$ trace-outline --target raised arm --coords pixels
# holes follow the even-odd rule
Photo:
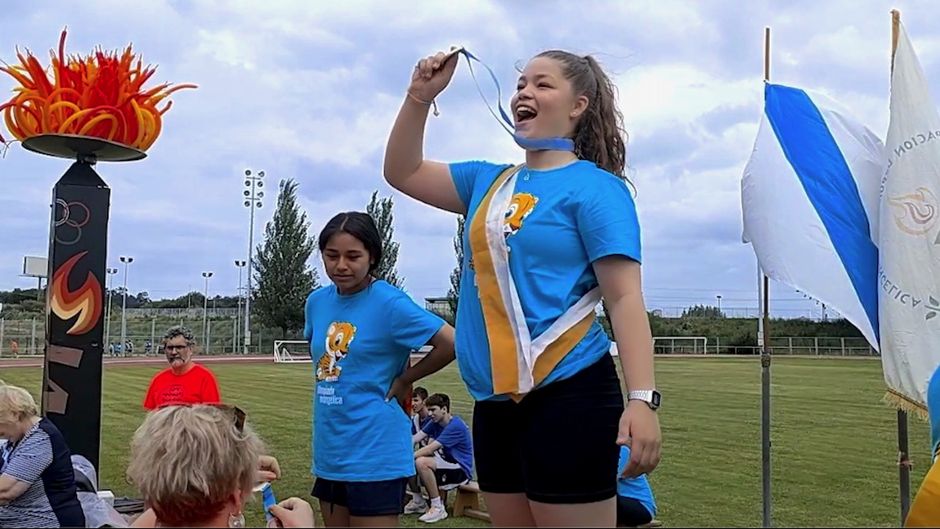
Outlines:
[[[466,214],[466,207],[461,200],[453,183],[448,165],[424,159],[423,146],[426,121],[432,102],[449,83],[457,65],[457,55],[447,56],[442,52],[420,60],[414,69],[410,85],[387,142],[384,164],[384,175],[390,185],[413,198],[435,207],[460,214]]]

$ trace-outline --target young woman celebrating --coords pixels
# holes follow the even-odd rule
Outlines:
[[[473,434],[479,483],[495,526],[615,525],[618,443],[633,446],[626,475],[649,473],[659,462],[661,437],[656,411],[660,398],[655,389],[651,333],[641,293],[640,232],[633,200],[624,178],[625,144],[621,113],[616,108],[613,83],[593,58],[553,49],[533,57],[522,71],[511,105],[517,141],[525,150],[525,164],[515,167],[484,162],[440,163],[423,159],[423,135],[429,107],[453,77],[457,58],[440,53],[419,61],[388,142],[385,158],[385,178],[397,189],[432,206],[466,216],[465,259],[457,318],[456,349],[461,374],[474,400]],[[625,406],[607,335],[595,320],[594,309],[603,297],[617,342],[630,402]]]

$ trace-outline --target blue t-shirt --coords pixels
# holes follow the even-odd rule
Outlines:
[[[650,513],[651,517],[655,517],[657,509],[653,494],[646,475],[644,474],[634,478],[627,479],[620,476],[629,461],[630,455],[630,448],[626,446],[622,446],[618,466],[618,478],[617,493],[619,497],[632,498],[640,502],[646,509]]]
[[[433,418],[429,415],[422,419],[416,414],[412,416],[412,435],[414,435],[425,428],[429,424],[433,422]]]
[[[623,180],[587,161],[577,161],[566,166],[546,171],[522,169],[516,178],[512,209],[507,213],[506,234],[510,254],[509,265],[532,338],[542,333],[585,294],[598,285],[591,263],[603,257],[618,254],[640,262],[640,232],[634,202],[627,186]],[[456,352],[461,374],[472,396],[477,400],[507,397],[494,395],[489,345],[472,262],[469,243],[470,223],[482,200],[499,174],[509,166],[476,161],[451,164],[450,171],[460,198],[467,207],[467,227],[464,231],[464,259],[456,324]],[[543,385],[570,377],[599,360],[610,348],[609,338],[596,320],[585,336],[539,385]]]
[[[423,430],[429,437],[442,445],[444,459],[452,463],[458,463],[469,479],[472,475],[473,461],[472,434],[466,424],[459,416],[453,416],[445,427],[433,421],[426,425]]]
[[[387,402],[385,396],[393,381],[407,366],[411,352],[426,344],[445,325],[442,319],[418,306],[403,292],[384,281],[377,280],[363,290],[351,295],[340,295],[333,284],[312,292],[306,301],[304,337],[309,340],[315,379],[312,471],[316,476],[339,481],[379,481],[411,476],[415,473],[410,427],[411,420],[395,399]]]
[[[940,451],[940,366],[937,367],[928,384],[926,397],[931,429],[931,444],[933,456],[937,456]]]

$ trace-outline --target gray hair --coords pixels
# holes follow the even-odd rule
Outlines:
[[[193,347],[196,343],[196,341],[193,333],[189,328],[182,326],[173,326],[166,331],[162,338],[162,344],[166,344],[170,340],[175,338],[181,336],[185,339],[189,347]]]
[[[231,414],[218,407],[206,405],[191,406],[170,406],[149,413],[134,435],[131,444],[131,456],[127,471],[128,480],[137,487],[146,503],[153,509],[159,522],[172,527],[183,527],[204,524],[221,512],[229,498],[237,491],[247,497],[256,480],[259,457],[266,452],[263,443],[247,424],[239,431]]]

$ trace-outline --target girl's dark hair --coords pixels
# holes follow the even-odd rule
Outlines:
[[[571,82],[576,96],[585,95],[589,101],[587,108],[582,115],[575,131],[575,152],[580,158],[591,161],[603,169],[624,179],[626,135],[623,123],[623,117],[616,105],[616,87],[595,59],[589,55],[582,57],[563,50],[549,50],[536,55],[553,59],[561,63],[564,77]]]
[[[325,226],[319,235],[318,242],[319,249],[322,253],[330,239],[338,233],[346,233],[361,241],[368,253],[371,260],[369,270],[370,274],[377,268],[383,257],[381,238],[373,218],[368,213],[352,211],[340,213],[333,217]]]

